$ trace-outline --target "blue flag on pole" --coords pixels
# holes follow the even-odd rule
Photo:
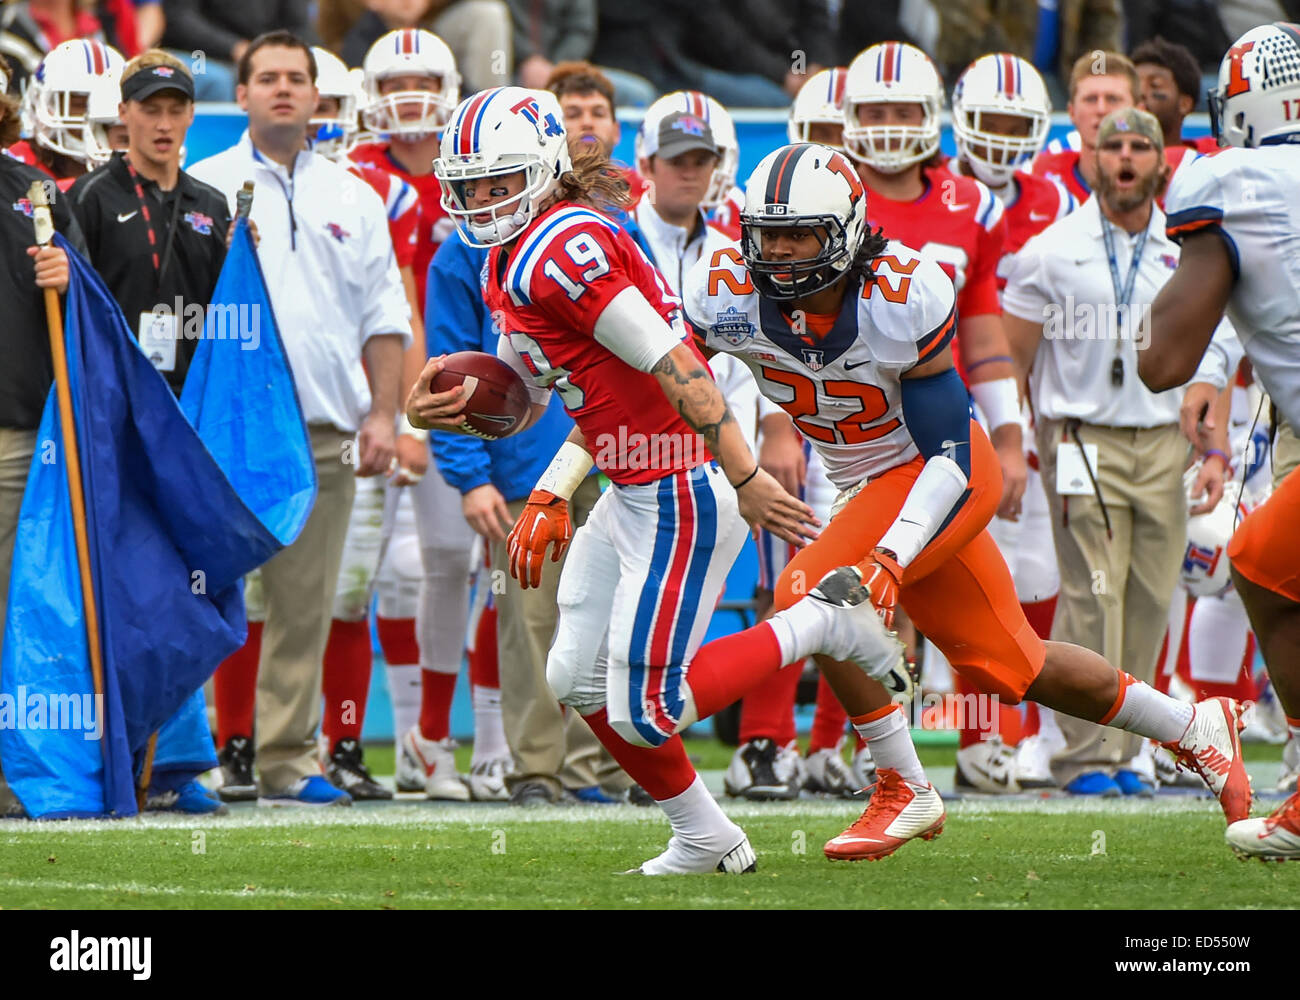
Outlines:
[[[151,734],[164,725],[247,636],[240,579],[297,537],[313,505],[317,481],[296,392],[245,223],[237,227],[186,387],[185,412],[133,339],[117,304],[90,266],[58,235],[71,263],[65,322],[70,388],[81,463],[104,674],[103,704],[94,699],[57,399],[53,389],[47,401],[21,511],[11,573],[8,617],[0,669],[0,765],[28,814],[36,818],[135,814],[134,770]],[[229,338],[230,305],[257,324],[257,338]]]

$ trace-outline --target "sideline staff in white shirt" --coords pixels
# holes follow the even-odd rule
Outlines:
[[[1014,260],[1003,300],[1005,326],[1023,372],[1032,360],[1028,392],[1035,408],[1041,472],[1051,511],[1062,584],[1051,637],[1097,651],[1141,681],[1152,682],[1165,622],[1186,543],[1187,499],[1182,480],[1189,448],[1178,427],[1184,390],[1150,393],[1137,376],[1140,319],[1177,266],[1179,248],[1165,236],[1165,216],[1153,202],[1165,174],[1162,132],[1153,116],[1130,107],[1108,115],[1098,134],[1098,181],[1095,193],[1083,206],[1030,240]],[[1154,758],[1139,757],[1140,739],[1060,715],[1060,725],[1069,747],[1054,757],[1053,772],[1061,786],[1080,794],[1148,794],[1154,781]],[[1234,373],[1242,351],[1229,325],[1219,328],[1188,393],[1211,400]],[[1203,464],[1195,494],[1207,489],[1211,506],[1221,494],[1227,436]]]
[[[257,681],[255,734],[262,803],[347,804],[351,799],[321,778],[314,754],[321,709],[321,667],[356,477],[386,473],[394,456],[402,354],[410,339],[409,310],[396,264],[383,204],[371,188],[344,168],[306,149],[307,124],[318,102],[313,55],[307,45],[288,32],[272,32],[253,40],[240,62],[237,99],[249,116],[249,129],[235,146],[192,167],[191,174],[223,191],[232,202],[245,179],[256,183],[252,214],[260,235],[258,252],[311,437],[319,483],[317,502],[300,537],[260,570],[265,620]],[[225,702],[221,685],[236,681],[223,668],[217,674],[218,706]],[[250,620],[256,619],[256,587],[248,588]]]

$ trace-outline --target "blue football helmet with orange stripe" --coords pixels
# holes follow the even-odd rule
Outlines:
[[[1032,64],[1010,53],[991,53],[978,58],[962,73],[953,92],[953,130],[959,156],[967,162],[978,179],[997,190],[1007,184],[1016,170],[1026,168],[1045,143],[1050,122],[1051,104],[1044,82]],[[1025,135],[1014,135],[992,128],[985,116],[990,114],[1008,115],[1027,120]]]
[[[363,88],[366,102],[362,112],[363,123],[368,130],[384,136],[400,136],[409,140],[417,140],[436,133],[445,125],[459,100],[460,77],[452,51],[439,37],[430,32],[417,29],[400,29],[381,36],[369,49],[363,63]],[[384,93],[383,81],[396,77],[423,77],[430,81],[429,89],[404,89]]]
[[[893,174],[929,159],[940,147],[940,113],[943,101],[942,80],[933,63],[923,51],[905,43],[886,42],[869,47],[853,59],[846,72],[844,108],[844,144],[849,155],[882,173]],[[922,110],[918,124],[864,124],[859,113],[861,106],[870,104],[918,104]]]
[[[538,214],[540,205],[559,190],[559,178],[572,167],[562,113],[555,94],[511,86],[482,91],[458,105],[442,134],[440,155],[432,164],[443,189],[442,206],[456,222],[461,239],[470,246],[487,247],[503,244],[516,237]],[[486,209],[467,206],[466,187],[470,182],[522,172],[526,173],[523,191]]]
[[[837,150],[816,144],[802,143],[781,147],[761,160],[746,184],[745,208],[741,215],[741,252],[756,289],[765,298],[780,300],[798,299],[815,293],[839,280],[849,270],[866,235],[866,193],[851,163]],[[781,257],[778,251],[764,245],[764,232],[808,228],[820,239],[820,251],[813,257],[796,259]]]

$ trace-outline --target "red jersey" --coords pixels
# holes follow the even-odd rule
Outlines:
[[[1200,155],[1207,155],[1217,152],[1219,148],[1217,141],[1211,136],[1203,136],[1193,140],[1184,140],[1177,146],[1165,147],[1165,158],[1171,168],[1170,179],[1182,165],[1189,163]],[[1163,198],[1160,205],[1163,209]]]
[[[1001,313],[995,276],[1006,238],[1002,206],[986,185],[974,179],[952,173],[944,166],[924,170],[925,192],[913,202],[898,202],[868,191],[867,214],[870,227],[882,227],[885,238],[897,240],[936,259],[956,288],[958,315],[969,316]]]
[[[706,223],[734,242],[739,242],[741,235],[740,216],[744,208],[744,192],[738,187],[733,186],[726,198],[707,218]]]
[[[702,464],[710,457],[694,446],[695,434],[665,397],[655,377],[632,367],[594,338],[595,322],[612,299],[626,288],[635,287],[699,354],[681,324],[679,302],[629,234],[605,215],[571,202],[560,202],[532,221],[514,241],[491,251],[484,274],[484,297],[491,314],[503,316],[510,343],[539,386],[554,387],[585,437],[599,467],[617,484],[647,483]],[[662,447],[655,442],[678,442],[678,447]],[[645,461],[647,446],[657,460]]]
[[[997,267],[997,286],[1000,295],[1005,286],[1012,258],[1029,240],[1057,220],[1071,213],[1079,205],[1061,182],[1018,171],[1013,178],[1018,190],[1018,197],[1010,206],[1004,207],[1006,234],[1003,254]]]
[[[420,216],[419,196],[414,188],[401,178],[392,173],[366,163],[348,161],[344,164],[350,172],[367,182],[383,200],[398,267],[413,267],[417,242],[417,229]]]
[[[1063,185],[1080,205],[1092,195],[1092,190],[1079,168],[1080,151],[1067,148],[1056,152],[1045,150],[1034,159],[1031,169],[1033,175],[1056,181]]]
[[[61,191],[68,191],[79,177],[58,178],[38,157],[29,140],[21,140],[4,149],[5,153],[15,159],[44,173],[56,182],[57,188]]]
[[[361,144],[348,153],[357,162],[366,163],[395,175],[412,186],[418,195],[420,208],[413,267],[420,311],[424,312],[428,267],[439,246],[454,230],[454,224],[441,205],[441,184],[432,173],[421,175],[412,174],[390,155],[388,142]]]

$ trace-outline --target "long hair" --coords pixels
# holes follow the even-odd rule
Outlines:
[[[850,282],[850,287],[856,288],[859,283],[874,280],[874,272],[870,263],[881,254],[887,245],[887,239],[883,234],[882,228],[878,227],[873,230],[869,230],[858,250],[847,272]]]
[[[598,143],[583,143],[571,148],[572,168],[559,177],[560,196],[563,200],[576,202],[602,212],[616,212],[628,209],[632,203],[629,183],[625,173],[611,162]]]
[[[16,96],[6,93],[4,87],[0,86],[0,150],[18,141],[20,134],[20,103]],[[12,79],[10,64],[4,55],[0,53],[0,85],[6,79]]]

